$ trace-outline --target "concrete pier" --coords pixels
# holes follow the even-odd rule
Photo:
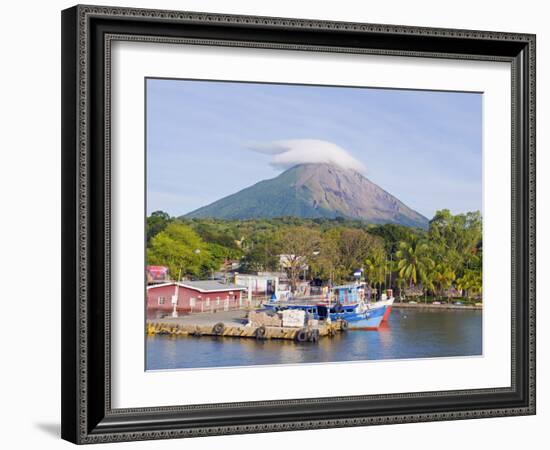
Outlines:
[[[340,320],[329,324],[325,323],[319,323],[315,326],[294,327],[272,326],[253,326],[247,323],[247,311],[227,311],[216,313],[192,314],[176,318],[167,317],[160,319],[147,320],[146,331],[148,335],[192,336],[196,337],[205,336],[212,336],[241,338],[293,340],[299,342],[315,342],[321,337],[328,337],[333,336],[337,333],[345,330],[345,325]]]

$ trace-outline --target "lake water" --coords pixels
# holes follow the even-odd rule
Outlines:
[[[146,342],[147,370],[166,369],[288,364],[368,360],[465,356],[482,355],[482,312],[478,310],[418,310],[394,308],[387,323],[377,331],[351,331],[340,333],[335,338],[321,338],[318,343],[297,343],[290,341],[273,340],[259,341],[252,339],[205,337],[173,337],[160,335],[147,337]]]

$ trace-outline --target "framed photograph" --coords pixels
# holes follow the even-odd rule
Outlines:
[[[62,323],[62,437],[77,444],[535,414],[535,35],[91,6],[76,6],[62,12],[62,202],[63,206]]]

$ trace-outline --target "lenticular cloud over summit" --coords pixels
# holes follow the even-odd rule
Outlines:
[[[323,163],[335,165],[345,169],[352,169],[362,173],[366,171],[365,166],[355,158],[345,149],[333,143],[327,141],[312,139],[297,139],[295,140],[284,140],[261,144],[248,145],[250,149],[256,152],[265,154],[272,155],[270,163],[273,167],[284,170],[300,164],[315,163]]]

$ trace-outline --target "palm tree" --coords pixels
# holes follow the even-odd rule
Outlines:
[[[397,287],[399,291],[399,301],[402,302],[404,295],[404,288],[408,280],[407,280],[399,275],[399,273],[398,272],[395,282]]]
[[[384,251],[377,248],[365,262],[365,268],[367,277],[375,288],[377,284],[379,287],[379,291],[381,291],[381,286],[384,281],[385,283],[386,267],[387,262],[386,260],[386,256]]]
[[[428,270],[429,271],[424,271],[421,276],[422,288],[424,292],[424,298],[426,304],[427,302],[427,294],[429,290],[434,291],[435,289],[433,276],[433,272]]]
[[[418,280],[427,279],[427,274],[434,266],[434,261],[428,255],[429,248],[426,242],[422,241],[417,236],[411,236],[410,241],[401,241],[399,244],[399,249],[396,253],[397,259],[397,267],[400,278],[408,279],[410,287],[417,284]]]
[[[477,293],[481,294],[482,290],[482,277],[480,272],[472,270],[466,270],[464,274],[461,278],[457,280],[457,288],[462,291],[462,290],[466,291],[466,296],[469,300],[471,294]]]
[[[439,263],[435,268],[432,274],[433,280],[438,289],[437,290],[438,294],[442,296],[444,290],[449,288],[454,280],[456,279],[456,275],[447,264]]]

